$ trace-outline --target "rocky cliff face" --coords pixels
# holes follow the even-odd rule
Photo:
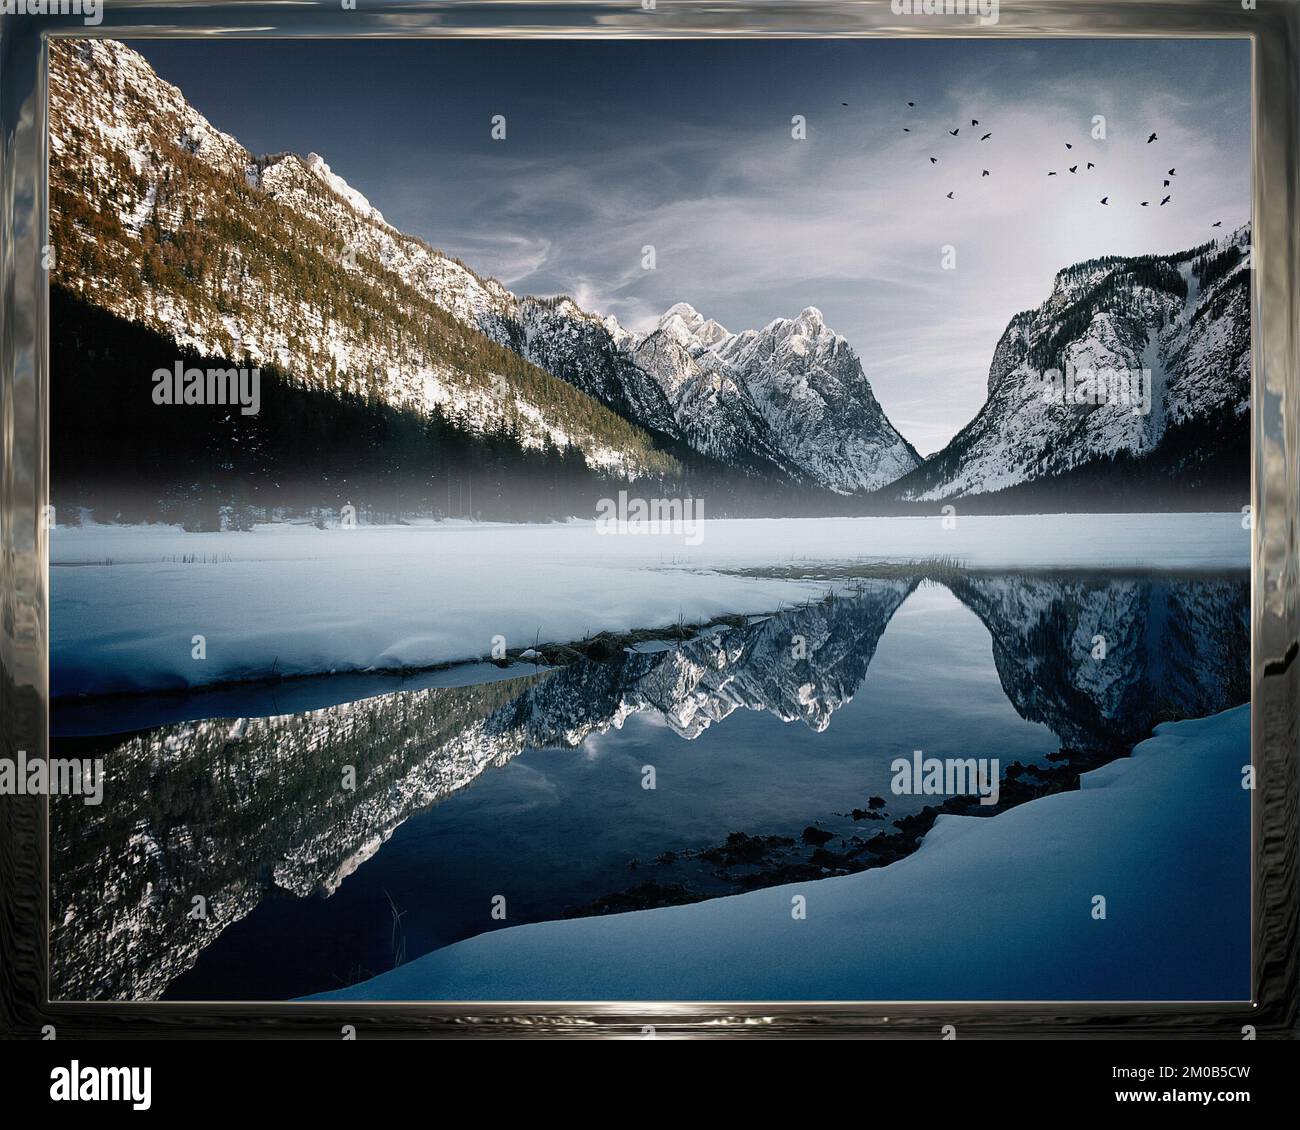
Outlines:
[[[1246,227],[1181,255],[1094,259],[1059,272],[1050,298],[1039,308],[1015,316],[995,349],[989,374],[987,403],[946,448],[896,485],[900,498],[939,499],[990,492],[1073,470],[1120,452],[1139,457],[1159,453],[1176,466],[1189,426],[1244,417],[1250,408],[1250,228]],[[1125,381],[1100,383],[1105,373],[1125,373]],[[1055,371],[1061,379],[1044,379]]]
[[[735,463],[765,461],[792,475],[843,494],[875,490],[917,467],[920,457],[889,423],[849,343],[827,327],[819,310],[809,306],[793,319],[777,319],[761,329],[734,333],[681,302],[665,312],[654,331],[626,346],[638,367],[653,375],[670,401],[681,432],[695,448]]]

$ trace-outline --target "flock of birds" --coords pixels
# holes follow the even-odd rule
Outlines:
[[[1068,174],[1078,175],[1080,164],[1085,165],[1085,175],[1097,167],[1093,161],[1077,162],[1067,167]],[[1176,174],[1176,167],[1170,167],[1162,178],[1162,191],[1170,189]],[[1158,207],[1164,207],[1172,201],[1172,192],[1168,192],[1159,200]],[[1154,130],[1147,138],[1147,145],[1155,144],[1160,140]],[[978,139],[979,142],[987,142],[993,135],[992,131],[982,132]],[[959,126],[947,131],[950,136],[956,138],[963,127]],[[969,129],[980,129],[980,121],[972,117]],[[931,155],[927,158],[932,166],[936,166],[941,162],[938,157]],[[1109,194],[1100,198],[1099,205],[1110,206]],[[981,170],[981,179],[992,176],[990,170],[986,168]],[[1151,206],[1152,200],[1139,201],[1139,206],[1145,208]],[[955,190],[947,191],[946,199],[955,200]],[[1072,152],[1074,145],[1070,142],[1064,142],[1065,149]],[[1057,170],[1048,170],[1047,177],[1059,176]],[[909,109],[915,109],[915,102],[909,100],[906,104]],[[911,126],[902,126],[903,132],[912,133]],[[1219,220],[1213,223],[1211,227],[1218,228],[1223,223]],[[841,105],[847,107],[848,103],[842,101]]]

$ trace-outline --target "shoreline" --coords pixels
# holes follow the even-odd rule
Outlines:
[[[496,929],[436,950],[354,986],[298,998],[305,1001],[768,1000],[847,1001],[1010,1000],[1235,1000],[1250,993],[1250,907],[1237,875],[1249,865],[1250,793],[1240,787],[1239,765],[1250,756],[1250,708],[1248,703],[1205,718],[1161,724],[1126,757],[1081,775],[1079,789],[1046,795],[986,819],[946,814],[935,822],[919,849],[892,865],[832,879],[799,882],[684,905]],[[1108,898],[1101,920],[1094,909],[1099,891]],[[795,899],[803,899],[804,918],[791,915]],[[1203,911],[1208,898],[1219,910],[1207,919]]]
[[[405,677],[442,670],[504,652],[519,655],[543,639],[556,651],[599,637],[627,637],[763,614],[824,595],[829,584],[913,575],[938,579],[1005,574],[1051,579],[1167,576],[1172,579],[1249,575],[1249,535],[1234,514],[1169,514],[1047,519],[964,517],[949,531],[937,520],[866,519],[714,520],[702,547],[683,546],[675,538],[597,537],[591,525],[363,527],[346,531],[268,525],[244,533],[186,534],[174,528],[96,527],[56,530],[52,552],[61,563],[50,570],[51,701],[60,704],[103,696],[166,695],[340,673]],[[203,654],[191,654],[201,637]]]

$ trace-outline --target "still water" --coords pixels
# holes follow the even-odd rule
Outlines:
[[[869,580],[834,598],[667,647],[541,672],[523,663],[467,686],[371,684],[344,676],[284,690],[271,708],[264,688],[148,705],[110,701],[56,711],[54,756],[103,757],[109,778],[103,806],[52,798],[51,995],[67,999],[283,999],[345,986],[470,935],[529,922],[715,897],[762,885],[881,865],[912,846],[926,825],[906,823],[935,799],[892,794],[890,763],[901,755],[998,759],[1007,804],[1019,799],[1012,779],[1040,789],[1069,786],[1076,772],[1125,753],[1159,721],[1211,714],[1249,699],[1247,575],[963,574],[946,584],[910,579]],[[506,922],[491,916],[498,895],[509,909]]]

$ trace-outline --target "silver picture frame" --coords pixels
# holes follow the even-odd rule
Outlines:
[[[712,1002],[222,1003],[57,1003],[49,1000],[47,899],[49,874],[47,797],[0,797],[0,1028],[6,1036],[37,1039],[48,1024],[63,1038],[208,1037],[239,1034],[303,1038],[349,1023],[368,1033],[392,1036],[642,1036],[650,1025],[658,1036],[840,1036],[938,1039],[943,1025],[956,1025],[964,1037],[1133,1038],[1143,1036],[1238,1039],[1248,1025],[1263,1039],[1295,1031],[1300,990],[1300,662],[1296,662],[1300,629],[1300,259],[1300,0],[1001,0],[994,23],[982,18],[977,4],[949,4],[953,14],[914,16],[891,0],[711,3],[706,0],[588,0],[574,3],[410,2],[306,0],[295,3],[103,0],[100,23],[91,25],[78,13],[0,15],[0,741],[4,755],[44,756],[48,747],[49,635],[48,541],[50,356],[47,215],[47,44],[52,37],[164,38],[301,37],[617,38],[822,37],[1237,37],[1251,41],[1253,59],[1253,242],[1252,753],[1257,782],[1253,800],[1253,995],[1241,1003]]]

